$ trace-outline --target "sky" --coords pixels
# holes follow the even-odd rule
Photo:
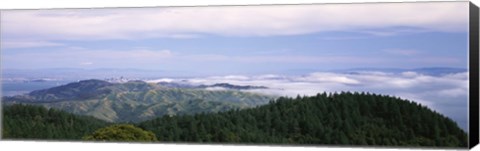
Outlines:
[[[189,74],[188,80],[193,83],[208,84],[225,82],[242,85],[261,85],[272,89],[258,90],[270,94],[294,96],[298,94],[305,95],[313,95],[318,92],[365,91],[401,97],[423,104],[455,120],[463,129],[467,129],[468,72],[463,72],[439,75],[427,75],[411,71],[392,73],[382,70],[348,74],[331,71],[359,68],[399,68],[408,69],[436,67],[467,68],[468,58],[468,2],[424,2],[416,3],[327,4],[313,5],[282,5],[203,7],[166,7],[144,8],[23,10],[5,10],[0,14],[1,48],[1,64],[4,69],[63,69],[67,68],[90,69],[138,69]]]
[[[453,67],[465,68],[467,64],[468,24],[468,2],[437,2],[435,3],[388,3],[354,4],[287,5],[191,7],[126,8],[108,9],[62,9],[40,10],[6,10],[1,13],[1,61],[3,69],[81,68],[85,69],[104,68],[129,68],[168,71],[186,71],[201,75],[253,74],[282,74],[298,71],[322,71],[336,69],[361,68],[367,67],[386,68]]]

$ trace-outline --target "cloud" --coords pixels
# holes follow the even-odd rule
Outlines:
[[[19,48],[27,48],[44,47],[60,46],[64,46],[64,44],[52,42],[44,41],[2,41],[1,44],[2,49]]]
[[[288,76],[271,74],[251,76],[234,75],[226,76],[214,76],[201,78],[177,79],[175,80],[185,80],[193,84],[205,84],[209,85],[217,83],[229,83],[239,85],[244,85],[265,86],[270,89],[265,89],[247,90],[251,92],[293,97],[299,95],[314,95],[320,92],[337,92],[346,91],[369,92],[388,95],[395,96],[417,102],[445,115],[456,121],[462,128],[466,129],[467,125],[468,91],[468,72],[458,73],[451,73],[440,76],[436,76],[426,75],[411,71],[400,73],[393,73],[378,71],[363,71],[365,72],[345,73],[321,72],[317,72],[301,76]]]
[[[329,36],[327,37],[322,37],[319,39],[326,40],[348,40],[361,39],[365,39],[370,37],[366,36]]]
[[[296,79],[298,81],[312,82],[329,83],[350,84],[361,84],[360,81],[350,78],[346,76],[342,76],[334,73],[312,73],[305,77],[301,77]]]
[[[93,62],[81,62],[80,65],[84,65],[85,66],[89,65],[93,65]]]
[[[396,28],[392,27],[394,28],[379,29],[371,30],[372,29],[363,30],[359,30],[356,32],[377,36],[392,36],[401,34],[418,33],[427,32],[431,31],[427,28]]]
[[[6,39],[14,38],[25,39],[60,40],[87,40],[110,39],[132,39],[158,37],[181,38],[195,38],[203,34],[227,36],[265,36],[305,34],[317,32],[334,31],[358,31],[363,30],[367,33],[375,35],[389,35],[401,32],[433,31],[448,32],[466,32],[468,28],[468,2],[433,2],[431,3],[385,3],[351,4],[296,5],[286,5],[201,7],[145,8],[86,9],[20,10],[3,11],[1,15],[2,37]],[[408,27],[409,31],[387,30],[378,31],[373,29],[388,29],[395,27]]]

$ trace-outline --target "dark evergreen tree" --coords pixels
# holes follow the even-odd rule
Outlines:
[[[79,140],[84,136],[99,128],[103,127],[109,124],[109,123],[103,121],[89,116],[81,116],[53,109],[47,109],[40,106],[16,104],[3,107],[3,118],[2,122],[3,126],[2,132],[2,138],[7,139],[20,139],[65,140]]]

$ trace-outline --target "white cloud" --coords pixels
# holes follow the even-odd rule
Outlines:
[[[227,76],[221,77],[227,80],[247,80],[250,78],[246,76],[236,75],[229,75]]]
[[[64,46],[64,44],[51,42],[45,41],[2,41],[1,43],[1,47],[2,49],[17,48],[26,48],[41,47],[45,47],[60,46]]]
[[[161,79],[151,80],[145,81],[151,83],[168,82],[173,82],[176,80],[169,78],[163,78]]]
[[[80,65],[93,65],[93,62],[81,62]]]
[[[297,78],[297,80],[301,81],[310,82],[330,83],[349,84],[360,84],[360,82],[359,81],[349,77],[333,73],[324,73],[320,72],[318,73],[314,73],[307,75],[309,76]]]
[[[468,90],[468,79],[463,77],[458,76],[466,73],[449,74],[441,76],[433,76],[425,75],[409,71],[410,72],[399,73],[399,74],[379,72],[359,72],[359,74],[349,74],[325,72],[318,72],[302,76],[284,76],[276,75],[244,76],[239,75],[217,76],[202,78],[196,78],[188,79],[189,82],[200,84],[229,83],[243,85],[261,85],[269,87],[275,91],[279,90],[283,93],[291,94],[295,96],[298,94],[288,93],[289,90],[305,90],[305,92],[312,88],[318,90],[314,93],[300,93],[306,95],[313,95],[319,91],[369,91],[387,92],[390,94],[417,94],[422,92],[436,92],[440,95],[445,94],[445,96],[458,96],[462,90]],[[446,92],[456,92],[447,95]],[[295,85],[303,86],[301,87],[296,87]],[[404,73],[410,73],[407,75]]]
[[[376,31],[371,29],[385,29],[397,27],[408,27],[423,31],[437,31],[448,32],[467,31],[468,23],[468,2],[435,2],[433,3],[390,3],[356,4],[291,5],[265,6],[234,6],[212,7],[186,7],[164,8],[125,8],[103,9],[35,10],[18,10],[2,11],[1,17],[2,37],[8,39],[12,37],[28,39],[58,40],[73,39],[81,40],[110,39],[130,39],[156,37],[187,38],[194,38],[201,34],[210,34],[228,36],[260,36],[283,35],[302,34],[327,31],[351,31],[362,30],[374,35],[389,35],[404,31],[388,30]]]

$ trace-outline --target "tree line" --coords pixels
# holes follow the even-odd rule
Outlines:
[[[78,140],[84,136],[93,132],[97,129],[104,127],[110,124],[102,120],[97,119],[93,117],[77,115],[54,109],[53,108],[47,109],[41,106],[18,104],[3,106],[2,111],[3,111],[2,128],[2,139],[18,139],[41,140]]]

